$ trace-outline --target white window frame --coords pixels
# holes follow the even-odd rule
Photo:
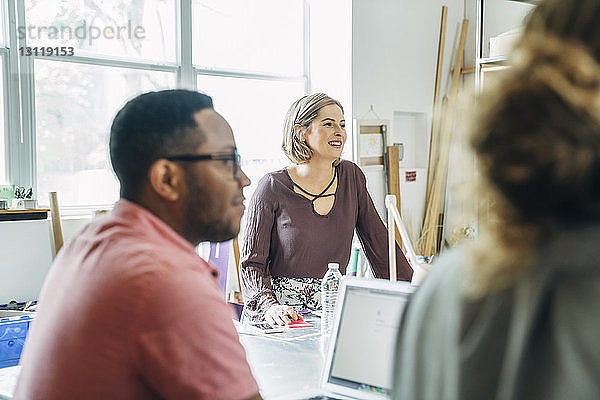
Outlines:
[[[37,56],[20,56],[18,48],[27,46],[26,38],[19,38],[17,34],[17,26],[26,26],[24,1],[14,1],[2,2],[2,14],[5,18],[5,32],[8,40],[7,47],[0,47],[0,56],[4,62],[5,69],[2,77],[4,84],[5,142],[5,159],[7,179],[9,183],[33,188],[35,197],[39,198],[40,205],[44,205],[46,199],[37,192],[35,93],[35,81],[34,60],[41,59],[77,64],[176,73],[176,88],[196,90],[196,79],[198,75],[204,75],[273,81],[300,82],[304,84],[306,94],[310,92],[309,6],[307,0],[300,0],[303,4],[303,71],[301,75],[264,74],[228,69],[208,69],[192,65],[192,2],[188,0],[175,0],[177,27],[176,41],[177,49],[175,63],[162,62],[136,61],[119,57],[97,56],[71,56],[67,57]],[[93,209],[113,207],[109,204],[62,206],[63,215],[74,215],[89,214]]]

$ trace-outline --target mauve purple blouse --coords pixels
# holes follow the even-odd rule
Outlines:
[[[389,278],[387,229],[381,220],[366,187],[366,179],[359,167],[351,161],[342,160],[338,167],[338,183],[333,207],[327,215],[320,215],[314,211],[310,200],[295,191],[292,180],[285,169],[269,173],[262,178],[249,204],[241,262],[241,278],[247,313],[253,319],[260,319],[269,307],[277,302],[270,280],[270,276],[323,278],[329,262],[338,262],[343,275],[349,261],[354,230],[356,229],[359,239],[376,277]],[[397,245],[397,280],[411,280],[412,270],[402,252]]]

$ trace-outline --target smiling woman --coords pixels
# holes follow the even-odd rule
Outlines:
[[[329,262],[340,263],[342,274],[349,260],[352,240],[355,228],[376,277],[388,277],[387,242],[387,230],[378,215],[366,188],[365,176],[356,164],[340,158],[347,138],[342,104],[321,92],[300,98],[292,104],[285,118],[282,149],[294,166],[267,174],[261,179],[249,205],[241,268],[243,290],[246,303],[246,315],[253,320],[264,320],[276,324],[284,324],[288,319],[298,319],[292,306],[320,308],[320,279],[325,273]],[[410,280],[412,271],[401,251],[397,249],[398,280]]]

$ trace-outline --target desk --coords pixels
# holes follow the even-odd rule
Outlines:
[[[306,320],[313,324],[313,328],[297,328],[281,334],[266,334],[246,335],[240,329],[240,340],[246,351],[247,359],[253,374],[259,386],[260,392],[263,398],[268,400],[292,392],[299,392],[305,390],[317,389],[320,384],[321,372],[324,361],[324,355],[321,349],[320,330],[320,318]]]
[[[313,324],[313,328],[297,328],[281,334],[247,334],[245,329],[240,329],[239,339],[246,351],[248,363],[259,386],[262,397],[268,400],[285,394],[291,391],[296,392],[318,388],[319,386],[324,356],[321,351],[320,336],[320,318],[306,319]],[[0,369],[0,400],[8,400],[12,398],[16,384],[20,366]]]
[[[0,369],[0,400],[7,400],[11,399],[13,394],[20,369],[20,366],[11,367]]]

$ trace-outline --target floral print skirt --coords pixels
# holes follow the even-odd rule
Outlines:
[[[273,290],[280,304],[284,304],[299,307],[300,309],[321,310],[321,278],[302,278],[280,277],[271,277]]]

